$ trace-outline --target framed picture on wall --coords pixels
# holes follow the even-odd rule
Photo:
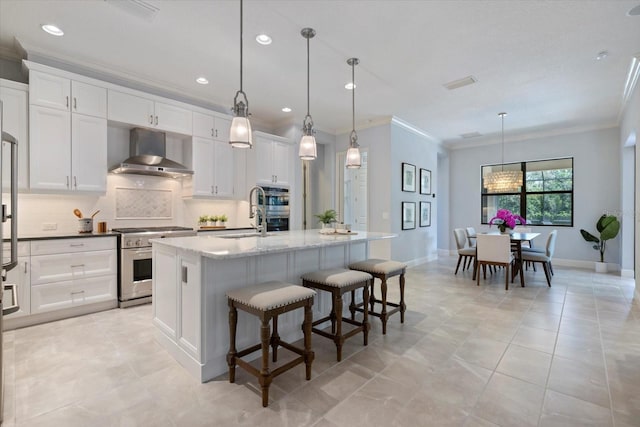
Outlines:
[[[420,194],[423,194],[428,195],[432,193],[431,188],[431,171],[429,170],[424,169],[420,168]]]
[[[419,205],[420,207],[420,213],[419,226],[422,227],[427,227],[431,225],[431,202],[425,202],[421,201]]]
[[[402,202],[402,230],[407,230],[416,228],[416,215],[415,211],[416,207],[416,202]]]
[[[416,192],[416,166],[411,164],[406,163],[402,163],[402,191],[409,192]]]

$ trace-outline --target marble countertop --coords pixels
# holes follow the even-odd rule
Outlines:
[[[149,240],[155,245],[162,245],[198,253],[202,256],[215,259],[224,259],[245,257],[278,252],[286,252],[298,249],[336,245],[342,245],[349,242],[368,241],[395,238],[397,234],[377,232],[361,232],[346,234],[321,234],[317,230],[299,230],[279,232],[269,232],[266,237],[259,237],[254,233],[236,234],[223,236],[207,235],[202,235],[190,237],[180,237]]]
[[[119,235],[121,233],[117,233],[110,231],[103,233],[94,232],[89,233],[69,232],[58,232],[36,233],[23,233],[18,236],[18,241],[46,240],[55,239],[82,238],[95,237],[114,237]],[[3,242],[7,242],[10,240],[4,237]]]

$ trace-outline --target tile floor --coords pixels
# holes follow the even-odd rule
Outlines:
[[[227,383],[225,375],[202,385],[194,380],[153,340],[150,306],[108,311],[5,333],[6,393],[4,426],[316,426],[320,427],[343,426],[640,426],[640,305],[633,280],[557,266],[552,288],[547,288],[542,270],[526,272],[527,288],[515,286],[505,293],[501,271],[475,287],[468,271],[453,276],[456,258],[445,258],[407,270],[408,311],[405,324],[400,326],[398,314],[391,318],[387,336],[381,336],[379,319],[374,318],[368,347],[362,347],[360,337],[347,340],[343,362],[335,363],[335,348],[328,340],[314,335],[315,356],[312,381],[305,381],[302,366],[277,378],[271,388],[271,406],[262,409],[255,379],[239,369],[236,385]]]

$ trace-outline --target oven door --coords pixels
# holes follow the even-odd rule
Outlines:
[[[120,299],[121,301],[148,296],[152,295],[152,248],[131,249],[123,249],[121,263],[121,286]]]

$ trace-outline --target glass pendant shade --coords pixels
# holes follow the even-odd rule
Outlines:
[[[358,147],[350,147],[347,152],[345,166],[350,169],[357,168],[361,168],[361,158],[360,151]]]
[[[237,116],[233,118],[230,131],[230,139],[229,143],[234,147],[239,148],[252,148],[252,133],[250,121],[247,117]]]
[[[520,192],[523,184],[523,176],[521,170],[504,170],[504,118],[508,113],[502,112],[498,114],[502,120],[502,157],[501,170],[489,173],[483,178],[483,183],[488,193],[509,193]]]
[[[303,135],[300,142],[299,151],[299,156],[301,160],[313,160],[317,158],[317,153],[315,136],[311,135]]]

